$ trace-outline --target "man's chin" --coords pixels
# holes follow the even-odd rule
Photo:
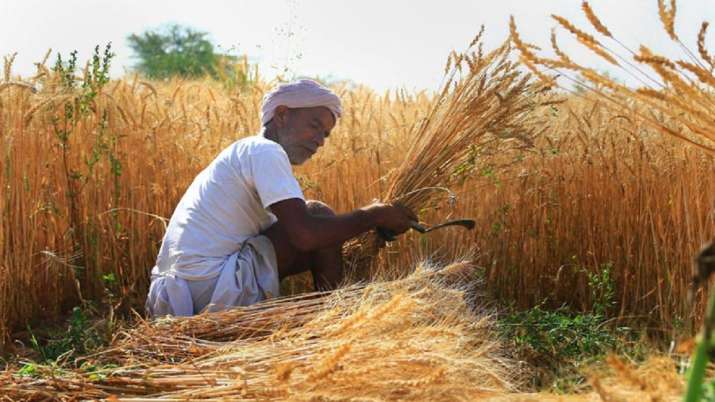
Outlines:
[[[303,164],[309,160],[312,156],[311,154],[310,156],[297,158],[289,158],[291,165],[298,166],[302,165]]]

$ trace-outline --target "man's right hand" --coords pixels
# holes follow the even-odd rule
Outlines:
[[[371,215],[377,227],[384,228],[396,234],[402,234],[411,228],[411,222],[418,222],[418,217],[408,208],[398,204],[374,203],[361,209]]]

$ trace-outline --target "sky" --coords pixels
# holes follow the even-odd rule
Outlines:
[[[209,38],[222,49],[238,55],[246,54],[252,62],[258,64],[260,73],[269,78],[286,71],[295,76],[316,76],[335,80],[346,79],[380,90],[403,88],[410,90],[437,89],[441,81],[447,56],[451,49],[464,50],[483,23],[486,28],[485,45],[487,49],[496,47],[507,37],[509,14],[514,16],[523,39],[548,49],[550,31],[556,24],[549,16],[553,13],[566,17],[580,27],[593,32],[580,10],[580,0],[369,0],[353,1],[331,0],[75,0],[50,1],[29,0],[0,0],[0,56],[18,52],[12,73],[28,77],[34,70],[33,63],[41,60],[48,49],[65,54],[78,49],[80,60],[87,60],[95,46],[111,42],[115,53],[112,75],[118,77],[129,72],[136,61],[126,39],[128,35],[176,23],[209,33]],[[591,4],[599,17],[619,39],[634,50],[642,43],[666,55],[684,57],[663,31],[658,18],[656,0],[591,0]],[[715,23],[715,0],[679,0],[675,27],[689,48],[695,49],[697,32],[703,19]],[[567,32],[560,30],[558,36],[562,47],[575,59],[628,81],[627,77],[600,61],[570,38]],[[708,43],[715,54],[715,33],[710,33]],[[607,46],[618,49],[613,42],[603,41]]]

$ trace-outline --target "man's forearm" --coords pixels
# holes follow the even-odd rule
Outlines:
[[[303,251],[309,251],[321,249],[343,243],[347,240],[377,227],[384,227],[398,233],[403,233],[410,228],[410,221],[416,221],[417,217],[410,211],[403,207],[386,204],[376,203],[345,214],[333,215],[331,210],[330,215],[325,215],[310,213],[303,199],[287,199],[271,205],[271,209],[278,218],[278,222],[286,234],[291,244],[297,249]]]
[[[313,250],[320,249],[339,244],[370,230],[377,226],[377,218],[374,213],[361,209],[352,212],[333,216],[309,216],[306,223],[300,231],[304,233],[289,233],[289,237],[296,248],[304,250]]]

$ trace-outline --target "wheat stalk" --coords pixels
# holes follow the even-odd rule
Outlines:
[[[548,77],[537,73],[543,82],[534,84],[529,76],[520,74],[517,65],[509,60],[511,49],[508,42],[486,54],[477,52],[451,53],[447,61],[451,69],[440,92],[432,102],[432,107],[413,130],[405,157],[401,163],[386,179],[387,189],[381,198],[389,202],[400,203],[417,212],[432,205],[446,193],[451,202],[455,201],[448,188],[453,178],[455,168],[466,159],[471,148],[487,141],[490,135],[503,131],[529,133],[525,123],[527,119],[526,112],[536,105],[533,95],[542,90],[549,81]],[[373,263],[379,241],[374,235],[367,235],[347,244],[345,249],[346,259],[355,272],[364,271]],[[530,54],[527,45],[517,40],[516,46],[524,50],[524,54]],[[469,66],[468,71],[462,71],[463,62]],[[373,274],[380,270],[373,269]]]

